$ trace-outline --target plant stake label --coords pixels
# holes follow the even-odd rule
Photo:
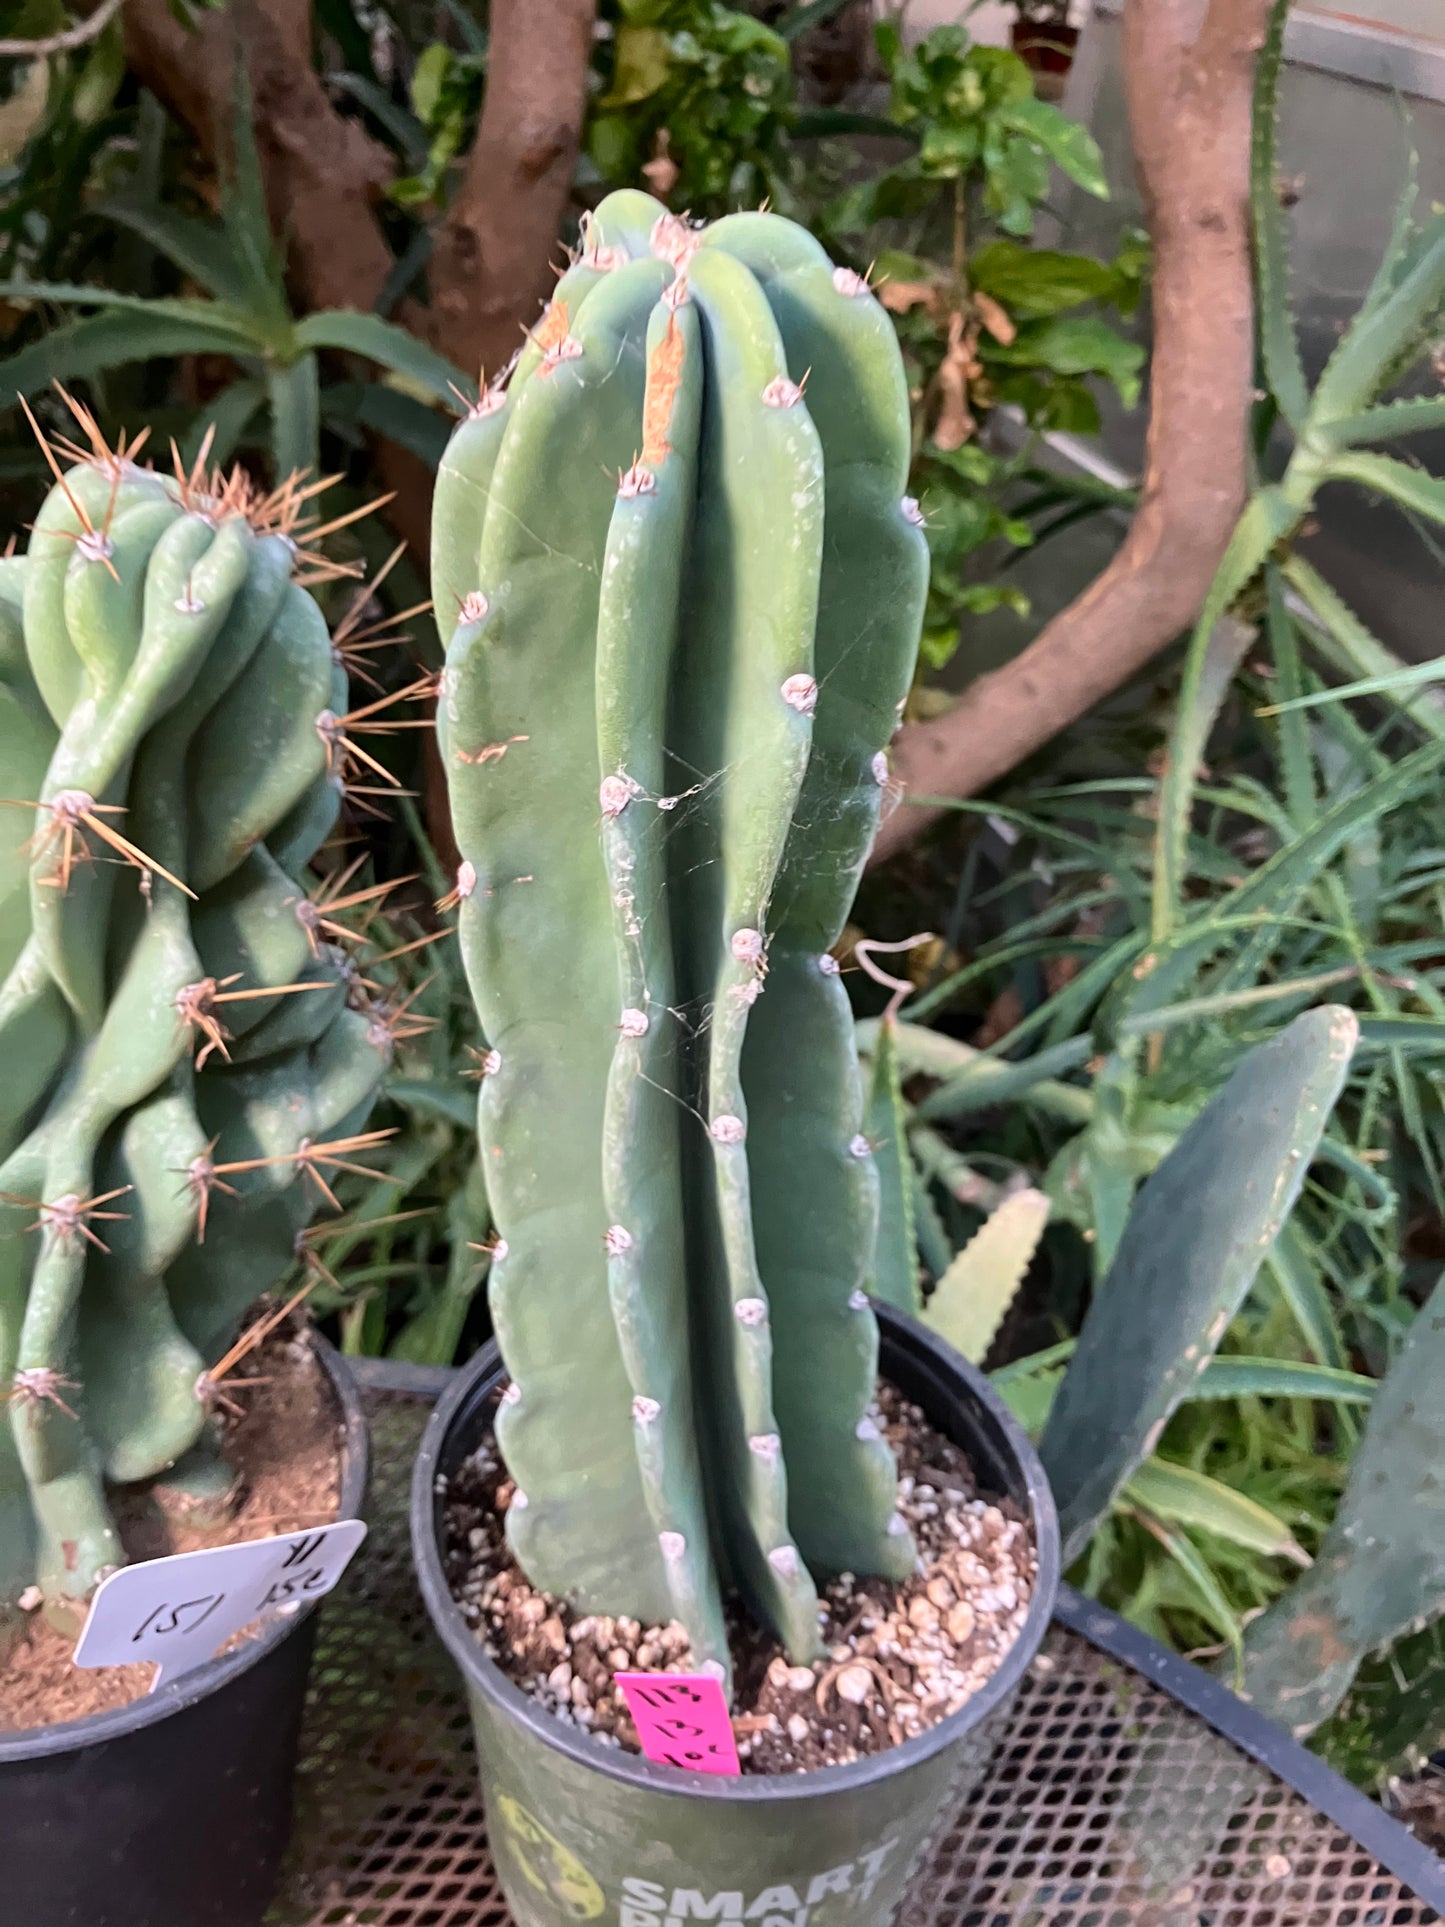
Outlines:
[[[706,1674],[619,1673],[615,1676],[637,1727],[642,1750],[650,1761],[697,1772],[736,1777],[742,1771],[722,1682]]]
[[[300,1533],[197,1550],[123,1567],[106,1577],[97,1591],[72,1659],[78,1667],[99,1667],[149,1662],[159,1667],[150,1690],[208,1662],[228,1639],[245,1627],[276,1614],[291,1614],[333,1589],[367,1532],[366,1523],[352,1518]]]

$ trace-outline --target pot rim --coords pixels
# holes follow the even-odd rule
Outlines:
[[[658,1764],[622,1749],[600,1745],[583,1731],[561,1720],[516,1686],[476,1642],[445,1580],[435,1525],[435,1481],[454,1421],[482,1382],[501,1375],[504,1369],[496,1340],[491,1340],[459,1374],[428,1420],[413,1471],[410,1508],[413,1555],[420,1590],[432,1623],[469,1686],[474,1686],[539,1740],[576,1762],[643,1792],[747,1804],[773,1800],[796,1801],[859,1791],[902,1773],[948,1749],[981,1724],[1013,1693],[1042,1643],[1052,1617],[1060,1576],[1060,1547],[1056,1509],[1041,1462],[1021,1425],[983,1374],[913,1318],[875,1300],[882,1341],[881,1369],[886,1372],[889,1352],[913,1351],[983,1406],[1020,1472],[1036,1541],[1037,1572],[1024,1625],[995,1674],[967,1704],[920,1735],[854,1762],[794,1774],[718,1776]]]
[[[220,1690],[272,1652],[311,1618],[324,1602],[323,1597],[289,1617],[278,1617],[270,1629],[244,1642],[233,1651],[192,1670],[127,1705],[51,1725],[0,1732],[0,1767],[117,1741],[187,1709]],[[359,1390],[344,1359],[316,1328],[309,1327],[310,1336],[337,1405],[341,1426],[341,1473],[337,1520],[359,1517],[369,1481],[370,1442]]]

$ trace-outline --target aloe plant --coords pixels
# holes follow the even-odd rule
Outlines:
[[[860,276],[835,268],[812,238],[778,217],[740,214],[698,231],[643,195],[610,196],[505,389],[488,392],[457,431],[440,471],[434,513],[433,591],[448,648],[438,722],[462,864],[456,886],[463,951],[488,1046],[477,1132],[498,1232],[489,1295],[512,1386],[498,1416],[498,1440],[517,1484],[507,1532],[531,1579],[595,1609],[685,1622],[698,1660],[727,1668],[719,1587],[727,1578],[800,1657],[818,1648],[815,1570],[905,1574],[916,1556],[895,1505],[894,1462],[870,1417],[878,1339],[866,1292],[877,1200],[848,1004],[832,955],[879,812],[889,738],[914,665],[928,561],[915,507],[903,496],[910,438],[902,367],[890,324]]]
[[[182,455],[191,463],[207,435],[210,462],[225,463],[239,446],[266,447],[278,482],[295,472],[319,472],[319,438],[323,425],[345,432],[374,431],[433,463],[445,441],[446,421],[436,408],[452,409],[456,396],[475,391],[467,376],[411,333],[377,314],[335,308],[297,316],[284,283],[284,253],[270,229],[243,73],[238,75],[232,174],[223,184],[219,220],[184,214],[138,182],[97,200],[90,213],[148,247],[198,291],[153,298],[96,284],[8,275],[0,279],[0,297],[17,306],[67,313],[0,363],[0,391],[6,408],[57,383],[95,382],[125,367],[162,358],[202,355],[233,366],[234,375],[197,416],[182,440]],[[384,370],[384,380],[322,384],[322,358],[357,357]]]
[[[164,1477],[195,1502],[225,1489],[213,1428],[220,1354],[246,1307],[294,1266],[328,1170],[352,1161],[391,1046],[386,1024],[350,1006],[353,974],[326,941],[322,917],[298,877],[335,822],[350,761],[346,671],[315,600],[296,579],[326,572],[307,543],[307,492],[291,488],[263,498],[240,473],[228,478],[198,468],[165,478],[106,445],[80,410],[91,444],[57,475],[22,556],[0,563],[0,758],[15,843],[34,833],[0,873],[0,933],[7,973],[0,987],[0,1379],[9,1420],[0,1430],[0,1599],[36,1586],[59,1613],[125,1557],[106,1499],[106,1484]]]

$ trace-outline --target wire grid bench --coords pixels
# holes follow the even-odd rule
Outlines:
[[[1066,1587],[1052,1631],[1018,1695],[987,1786],[944,1831],[903,1905],[899,1927],[1407,1927],[1445,1920],[1445,1866],[1406,1830],[1205,1675]],[[296,1785],[296,1826],[282,1894],[268,1919],[276,1927],[511,1927],[488,1849],[464,1695],[450,1662],[432,1633],[412,1580],[407,1517],[410,1465],[427,1413],[449,1374],[363,1361],[360,1372],[375,1444],[368,1541],[322,1615]]]

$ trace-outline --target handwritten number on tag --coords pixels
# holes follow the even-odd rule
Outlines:
[[[270,1587],[257,1604],[257,1611],[304,1596],[323,1588],[327,1583],[327,1574],[319,1567],[287,1578],[279,1578]]]
[[[142,1621],[132,1636],[132,1642],[139,1641],[149,1633],[157,1637],[180,1631],[190,1633],[196,1631],[224,1601],[225,1593],[219,1593],[173,1606],[166,1604],[157,1607]]]
[[[697,1704],[701,1702],[702,1695],[689,1685],[682,1683],[675,1686],[653,1687],[633,1687],[633,1694],[650,1707],[661,1709],[679,1703]]]
[[[617,1674],[616,1678],[634,1718],[643,1752],[648,1759],[689,1771],[734,1776],[741,1770],[727,1704],[721,1683],[708,1675]]]

